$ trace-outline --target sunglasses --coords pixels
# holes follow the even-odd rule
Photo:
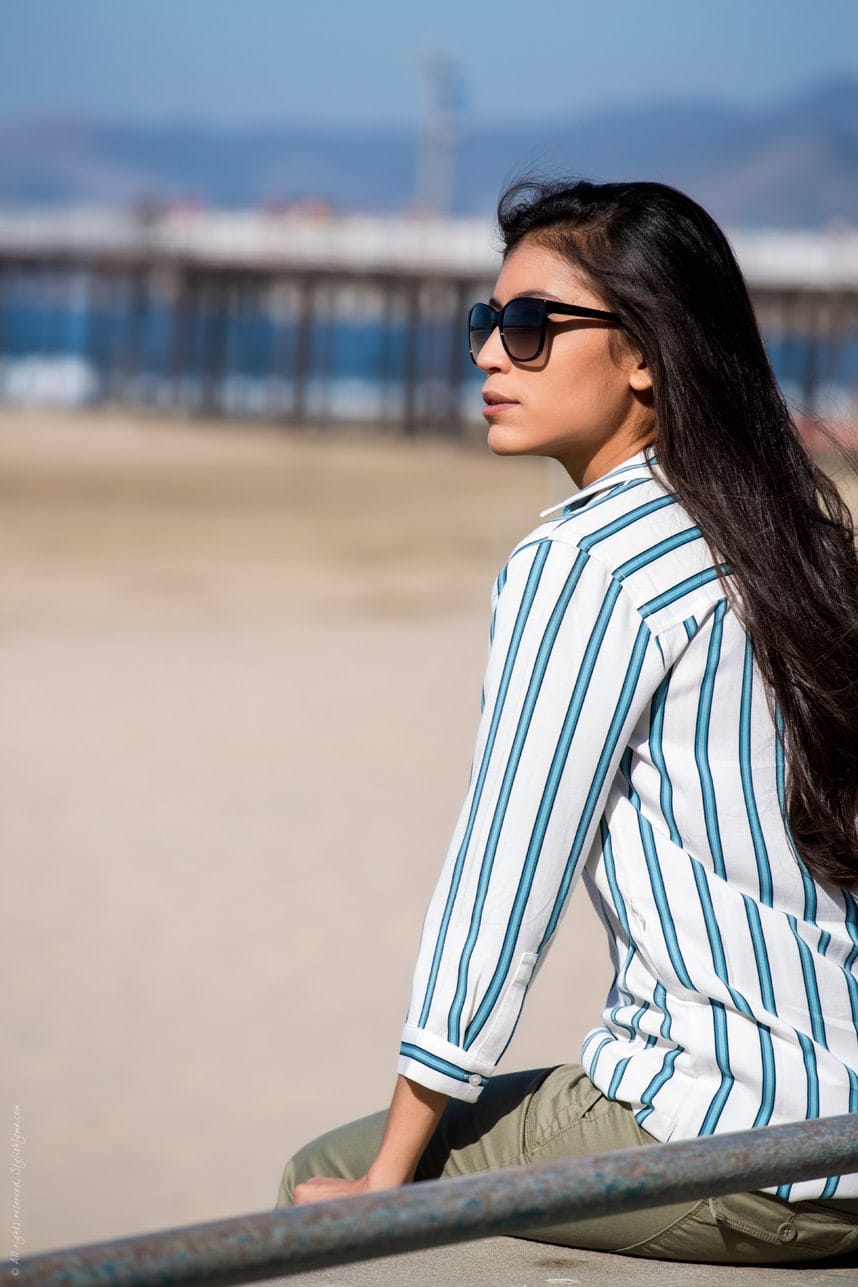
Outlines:
[[[499,328],[502,345],[508,356],[515,362],[528,362],[539,356],[544,346],[549,315],[558,314],[571,317],[608,320],[619,323],[619,316],[612,312],[536,298],[518,297],[509,301],[499,310],[486,303],[476,303],[470,309],[468,319],[468,337],[471,360],[476,364],[479,354],[495,327]]]

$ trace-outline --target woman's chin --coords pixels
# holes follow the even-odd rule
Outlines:
[[[492,452],[499,455],[510,455],[527,454],[530,449],[525,435],[495,423],[489,425],[487,437],[487,445]]]

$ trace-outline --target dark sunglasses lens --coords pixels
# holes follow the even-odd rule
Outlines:
[[[544,309],[541,301],[522,299],[510,301],[504,312],[502,332],[508,354],[515,360],[522,361],[530,360],[538,355],[544,316]]]
[[[469,347],[472,358],[476,359],[487,340],[495,323],[494,311],[489,305],[477,303],[470,309],[468,324]]]

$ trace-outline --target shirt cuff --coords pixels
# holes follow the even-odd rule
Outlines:
[[[419,1084],[461,1100],[473,1102],[478,1099],[486,1080],[495,1069],[484,1060],[473,1059],[468,1053],[425,1030],[406,1025],[403,1031],[399,1054],[398,1073]]]

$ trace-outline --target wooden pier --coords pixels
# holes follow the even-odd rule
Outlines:
[[[465,341],[465,314],[470,301],[488,296],[499,265],[496,232],[487,220],[175,211],[144,214],[86,211],[0,211],[0,359],[72,354],[96,374],[92,400],[149,405],[207,415],[257,415],[293,423],[368,418],[397,425],[407,434],[426,428],[457,434],[466,427],[470,370]],[[806,415],[858,421],[858,230],[842,229],[819,234],[737,233],[731,239],[748,282],[777,373]],[[343,405],[343,330],[352,345],[363,345],[361,380],[377,392],[374,406],[348,408],[348,383]],[[12,324],[22,309],[30,322],[24,342]]]

